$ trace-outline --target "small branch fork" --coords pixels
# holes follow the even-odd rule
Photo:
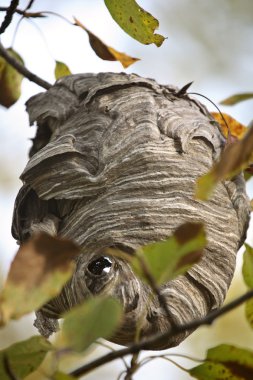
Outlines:
[[[211,325],[216,319],[234,309],[253,297],[253,289],[229,303],[220,309],[210,312],[205,318],[197,319],[182,325],[174,325],[168,332],[156,334],[146,339],[133,344],[126,348],[121,349],[117,351],[112,352],[101,357],[85,365],[78,368],[69,374],[74,377],[79,377],[95,369],[116,359],[121,358],[127,355],[132,354],[136,354],[143,350],[148,349],[153,344],[157,344],[178,334],[186,331],[191,330],[203,325]]]

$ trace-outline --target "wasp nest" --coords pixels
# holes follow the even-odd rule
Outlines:
[[[242,176],[238,175],[231,180],[219,183],[210,201],[202,202],[194,198],[195,180],[210,169],[224,147],[224,137],[204,106],[172,86],[159,85],[154,80],[142,78],[133,74],[102,73],[73,75],[58,80],[55,85],[46,92],[34,96],[26,103],[31,125],[37,122],[37,133],[30,152],[30,159],[21,177],[24,184],[17,197],[14,214],[13,227],[13,236],[22,243],[37,230],[72,239],[84,250],[77,260],[76,270],[71,280],[64,288],[61,294],[38,311],[35,324],[43,335],[47,336],[57,329],[57,320],[63,312],[94,294],[109,294],[121,301],[124,307],[124,321],[112,341],[121,344],[129,344],[134,338],[136,323],[144,316],[141,333],[143,337],[168,330],[172,324],[182,324],[204,316],[212,310],[219,308],[223,302],[233,275],[237,251],[244,239],[249,217],[249,205]],[[131,250],[151,242],[167,238],[177,227],[186,222],[201,222],[205,224],[208,240],[203,258],[185,274],[163,285],[160,290],[171,314],[169,319],[156,297],[150,297],[151,290],[134,275],[128,263],[122,259],[105,255],[105,248],[113,246],[121,246]],[[190,332],[180,334],[159,346],[149,348],[161,349],[179,344]]]

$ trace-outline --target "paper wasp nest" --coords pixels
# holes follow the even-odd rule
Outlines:
[[[75,273],[60,295],[37,312],[36,326],[45,337],[57,329],[57,318],[66,310],[94,294],[109,294],[121,301],[124,307],[125,316],[122,326],[112,339],[119,344],[129,344],[134,338],[135,326],[141,315],[145,314],[142,330],[142,337],[167,330],[171,324],[157,298],[150,298],[150,289],[134,275],[128,263],[121,259],[107,256],[104,252],[106,247],[117,246],[134,249],[147,243],[167,238],[183,222],[204,222],[209,242],[202,259],[185,274],[163,285],[160,290],[166,300],[174,324],[182,324],[204,316],[210,311],[220,307],[223,302],[234,272],[236,253],[244,239],[249,217],[249,206],[242,175],[218,185],[210,201],[202,202],[194,198],[195,183],[197,178],[208,171],[224,147],[224,139],[205,107],[187,95],[178,93],[178,89],[172,86],[163,86],[150,79],[145,79],[133,74],[102,73],[73,75],[58,80],[52,88],[31,98],[26,104],[31,124],[37,123],[37,132],[30,154],[30,159],[21,177],[24,184],[17,197],[13,223],[13,236],[22,243],[34,232],[40,230],[72,239],[82,247],[84,253],[79,256]],[[190,332],[179,334],[161,346],[149,347],[155,349],[161,349],[179,344]]]

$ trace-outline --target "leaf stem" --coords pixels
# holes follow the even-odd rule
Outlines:
[[[130,346],[108,354],[94,360],[89,363],[82,366],[71,372],[70,375],[74,377],[79,377],[85,374],[98,367],[117,359],[127,355],[137,353],[142,350],[149,349],[150,345],[158,344],[165,339],[168,339],[178,334],[198,327],[204,325],[211,325],[213,321],[232,310],[239,306],[248,300],[253,297],[253,289],[239,297],[234,300],[218,310],[211,311],[206,317],[199,319],[194,320],[189,322],[182,325],[176,325],[166,333],[162,333],[156,334],[131,345]]]

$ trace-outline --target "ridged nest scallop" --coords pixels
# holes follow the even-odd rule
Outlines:
[[[109,294],[118,299],[124,305],[124,321],[112,340],[117,343],[127,345],[133,341],[136,323],[144,313],[141,335],[147,337],[154,333],[166,331],[173,324],[182,324],[204,316],[209,312],[220,307],[223,302],[234,272],[236,253],[244,239],[249,217],[249,204],[243,178],[239,175],[218,185],[210,201],[202,202],[193,198],[196,179],[211,167],[224,147],[224,139],[205,107],[187,95],[179,96],[177,87],[158,85],[154,80],[142,78],[133,74],[100,73],[73,75],[60,79],[48,91],[34,96],[26,103],[31,125],[37,122],[37,133],[30,152],[30,159],[21,177],[24,184],[17,196],[13,221],[13,236],[22,243],[36,231],[44,231],[71,239],[81,246],[83,252],[77,259],[76,270],[71,280],[64,288],[61,294],[38,311],[35,324],[43,335],[48,336],[57,329],[57,320],[63,312],[94,294]],[[160,290],[171,314],[169,319],[156,298],[150,296],[150,289],[135,276],[127,262],[119,258],[107,256],[104,251],[109,246],[123,246],[127,249],[133,249],[151,242],[167,238],[178,226],[186,222],[204,222],[207,231],[208,243],[202,259],[185,274],[163,285]],[[162,349],[179,344],[191,331],[187,331],[151,349]]]

